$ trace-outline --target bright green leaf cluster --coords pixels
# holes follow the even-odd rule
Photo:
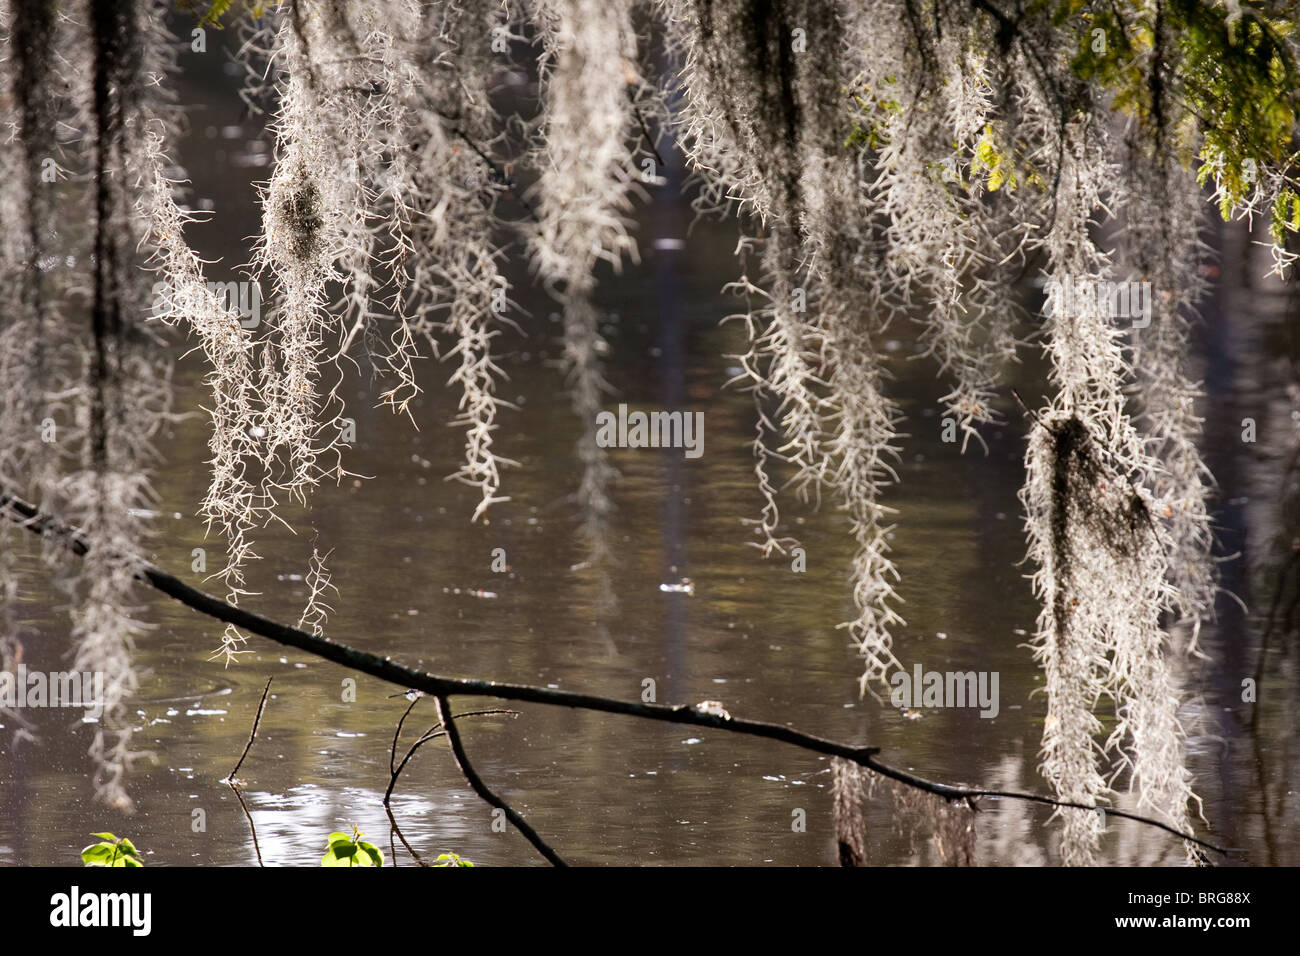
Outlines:
[[[81,851],[81,857],[86,867],[139,867],[143,866],[136,849],[128,838],[119,838],[108,832],[91,834],[99,838],[101,842],[88,846]]]
[[[453,852],[440,854],[433,865],[439,867],[475,867],[474,863],[464,858]]]
[[[331,833],[328,838],[328,848],[321,861],[321,866],[329,867],[372,866],[383,866],[383,854],[376,846],[361,839],[363,835],[354,825],[352,837],[342,832]]]

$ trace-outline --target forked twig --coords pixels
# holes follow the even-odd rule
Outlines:
[[[510,805],[492,792],[484,783],[472,766],[466,753],[446,697],[438,694],[435,699],[439,715],[455,759],[470,786],[481,798],[494,807],[502,810],[507,817],[543,857],[556,867],[568,866],[565,862]]]
[[[404,722],[423,695],[416,690],[416,696],[410,699],[410,703],[397,725],[390,753],[390,780],[382,802],[387,807],[399,775],[418,749],[426,743],[445,735],[441,722],[433,726],[416,740],[407,751],[399,764],[396,759],[397,745]],[[492,715],[508,715],[516,718],[519,712],[506,709],[490,709],[486,710],[468,712],[457,715],[457,718]]]
[[[385,803],[385,809],[390,822],[390,848],[392,855],[392,866],[397,866],[397,857],[393,835],[400,840],[405,848],[420,867],[428,867],[432,866],[408,842],[397,823],[396,818],[390,806]]]

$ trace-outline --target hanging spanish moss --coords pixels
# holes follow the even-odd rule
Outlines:
[[[46,221],[42,169],[59,172],[52,118],[57,108],[43,88],[50,74],[56,36],[55,10],[46,3],[0,4],[0,29],[6,33],[3,98],[15,106],[16,134],[0,145],[0,176],[10,187],[0,192],[0,219],[11,225],[0,234],[0,310],[7,318],[0,331],[0,478],[7,486],[29,492],[51,486],[52,450],[35,425],[48,417],[41,401],[54,374],[47,332],[48,301],[40,268],[31,267],[45,260],[48,241],[42,223]],[[11,673],[23,658],[23,631],[13,612],[19,591],[11,537],[16,529],[0,529],[0,666]],[[6,719],[14,723],[18,733],[29,737],[28,722],[16,710],[0,708]]]
[[[910,652],[892,540],[915,546],[892,498],[908,441],[888,343],[903,328],[941,385],[933,412],[977,468],[998,428],[1027,438],[1020,498],[1039,620],[1030,644],[1044,681],[1041,772],[1058,799],[1090,809],[1060,808],[1060,859],[1074,866],[1100,859],[1103,809],[1124,801],[1186,834],[1201,810],[1187,762],[1189,692],[1180,677],[1219,594],[1210,517],[1215,483],[1202,457],[1203,397],[1192,343],[1206,282],[1206,211],[1267,222],[1273,273],[1288,274],[1300,215],[1293,151],[1298,43],[1275,4],[1124,2],[1105,12],[1071,0],[1000,13],[1003,4],[928,0],[524,0],[512,3],[308,0],[210,6],[205,22],[237,21],[249,109],[263,116],[275,148],[244,276],[266,292],[266,321],[247,328],[236,302],[214,289],[189,238],[184,173],[172,165],[181,114],[167,91],[177,54],[166,0],[0,0],[0,89],[11,130],[0,150],[0,492],[24,495],[83,531],[86,559],[62,580],[70,596],[74,667],[106,675],[106,706],[91,743],[99,797],[127,807],[134,641],[144,632],[135,590],[148,539],[154,438],[171,416],[167,332],[187,334],[203,357],[208,477],[198,512],[226,552],[215,572],[232,604],[246,598],[259,530],[297,514],[351,472],[349,389],[357,369],[370,371],[381,403],[419,426],[422,360],[435,360],[454,395],[455,480],[474,492],[466,518],[486,527],[510,499],[512,403],[503,398],[504,356],[529,322],[517,283],[531,273],[562,329],[561,384],[579,428],[572,488],[599,627],[616,618],[618,470],[595,428],[618,383],[602,295],[640,262],[634,216],[666,182],[662,150],[681,151],[695,213],[735,218],[734,323],[744,331],[735,384],[751,393],[754,503],[747,542],[770,558],[803,546],[791,513],[831,506],[850,540],[839,625],[860,657],[858,697],[879,697]],[[908,841],[927,833],[942,864],[974,861],[973,810],[836,760],[833,790],[841,860],[870,861],[867,802],[884,794]],[[345,589],[318,531],[311,539],[300,628],[320,637]],[[9,670],[24,658],[15,550],[0,527],[0,665]],[[227,626],[215,656],[232,665],[246,650],[242,633]],[[1026,390],[1018,362],[1042,360],[1043,380]],[[48,539],[48,560],[69,557]]]

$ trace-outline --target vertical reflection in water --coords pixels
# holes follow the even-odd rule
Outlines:
[[[1246,673],[1244,639],[1250,632],[1247,617],[1240,605],[1226,593],[1234,594],[1251,605],[1249,574],[1251,546],[1243,508],[1233,502],[1247,477],[1239,473],[1241,411],[1238,400],[1238,353],[1242,349],[1241,332],[1249,313],[1244,307],[1239,315],[1232,314],[1241,303],[1229,301],[1222,282],[1213,282],[1201,307],[1202,320],[1198,325],[1206,358],[1204,387],[1205,399],[1204,451],[1206,464],[1218,483],[1220,498],[1215,521],[1221,555],[1240,555],[1219,565],[1221,591],[1216,602],[1216,646],[1210,653],[1216,660],[1212,678],[1214,698],[1223,702],[1217,728],[1205,727],[1205,733],[1221,735],[1225,745],[1223,756],[1242,750],[1248,742],[1229,702],[1240,697],[1239,675]],[[1216,219],[1212,244],[1219,251],[1224,276],[1245,271],[1237,247],[1229,241],[1237,237],[1238,230],[1228,230]],[[1217,783],[1224,806],[1237,806],[1233,762],[1227,758],[1217,761]],[[1232,812],[1215,821],[1228,845],[1240,845],[1237,815]]]
[[[596,417],[601,408],[602,394],[608,390],[603,357],[609,350],[599,330],[599,315],[586,293],[567,302],[564,309],[565,351],[573,410],[582,428],[576,452],[582,467],[582,476],[577,495],[581,516],[581,533],[586,551],[585,563],[594,575],[593,624],[603,645],[611,657],[617,652],[608,630],[608,622],[617,614],[618,606],[612,580],[612,564],[615,559],[610,539],[613,504],[609,489],[617,476],[606,449],[597,444]]]
[[[664,198],[681,196],[683,188],[679,155],[674,151],[660,175],[667,183],[655,189],[651,221],[655,244],[654,273],[659,381],[659,407],[668,412],[681,411],[683,417],[692,413],[685,406],[686,351],[685,346],[686,320],[678,267],[677,243],[686,233],[682,202]],[[672,449],[661,453],[664,461],[660,534],[664,557],[663,580],[675,579],[676,574],[689,575],[685,500],[688,495],[688,479],[684,451]],[[688,598],[668,600],[663,619],[663,651],[667,664],[665,700],[682,701],[687,690]]]

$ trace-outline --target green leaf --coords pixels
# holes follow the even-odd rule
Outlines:
[[[118,839],[113,833],[107,832],[101,833],[92,833],[91,835],[107,841],[111,843],[117,843]]]
[[[81,852],[81,857],[86,866],[108,866],[113,854],[113,847],[105,842],[85,847]]]
[[[377,847],[370,843],[362,841],[359,845],[360,849],[366,854],[376,867],[381,867],[383,863],[383,854]],[[368,865],[363,862],[360,865]]]
[[[343,854],[339,852],[337,847],[333,847],[322,857],[321,866],[327,867],[348,866],[352,866],[351,854]],[[356,851],[354,846],[350,848],[354,853]]]

